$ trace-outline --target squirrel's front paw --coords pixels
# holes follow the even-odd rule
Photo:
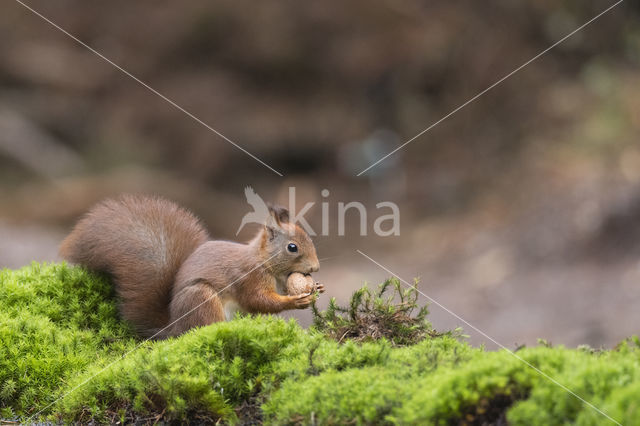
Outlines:
[[[318,293],[323,293],[325,291],[324,286],[324,285],[318,282],[316,282],[315,285],[315,291],[320,292]]]
[[[292,300],[294,309],[304,309],[310,306],[314,299],[314,295],[311,293],[309,294],[303,294],[294,296],[290,296]]]

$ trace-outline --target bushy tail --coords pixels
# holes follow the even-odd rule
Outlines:
[[[201,245],[209,239],[207,232],[193,214],[173,203],[160,198],[126,195],[116,199],[106,200],[94,207],[76,226],[60,247],[60,255],[69,262],[85,266],[92,270],[108,273],[112,279],[119,297],[121,315],[133,324],[139,334],[148,338],[168,323],[169,315],[168,308],[175,276],[183,262]]]

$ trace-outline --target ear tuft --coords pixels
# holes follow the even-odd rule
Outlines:
[[[273,205],[269,204],[268,206],[270,214],[275,220],[278,225],[285,223],[289,223],[290,218],[288,209],[278,205]]]

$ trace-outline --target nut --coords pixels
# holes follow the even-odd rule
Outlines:
[[[286,282],[287,292],[290,295],[296,295],[310,293],[315,290],[315,285],[313,279],[310,275],[305,275],[301,273],[295,272],[290,274]]]

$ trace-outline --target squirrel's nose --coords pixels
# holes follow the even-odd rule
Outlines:
[[[317,263],[312,264],[310,270],[310,272],[318,272],[320,267],[319,262],[315,262]]]

